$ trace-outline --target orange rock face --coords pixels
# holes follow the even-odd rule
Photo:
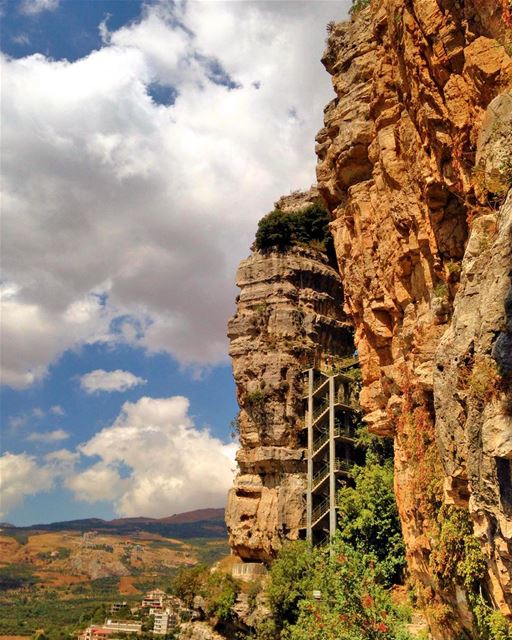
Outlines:
[[[350,23],[340,23],[331,30],[323,62],[332,77],[336,97],[325,109],[325,126],[317,135],[318,187],[333,216],[332,228],[345,297],[345,310],[354,322],[364,384],[361,401],[373,433],[395,437],[397,496],[412,578],[417,582],[435,638],[448,639],[475,632],[467,596],[459,585],[440,586],[432,573],[431,550],[435,547],[439,504],[433,496],[444,485],[444,500],[468,508],[486,556],[487,573],[480,584],[489,602],[509,616],[512,608],[512,554],[510,493],[506,485],[511,482],[512,430],[503,380],[477,401],[468,390],[468,382],[480,362],[489,362],[503,373],[512,354],[508,334],[506,298],[510,283],[510,205],[504,204],[511,180],[510,159],[510,104],[506,103],[512,82],[511,34],[501,3],[487,0],[384,0],[372,3]]]

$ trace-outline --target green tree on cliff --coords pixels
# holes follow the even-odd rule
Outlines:
[[[332,240],[328,226],[329,218],[325,209],[316,203],[294,212],[285,213],[280,210],[275,210],[265,216],[259,221],[255,242],[255,248],[263,252],[274,250],[283,251],[288,249],[295,244],[309,244],[323,251],[329,250]]]

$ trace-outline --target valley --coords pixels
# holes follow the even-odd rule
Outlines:
[[[203,563],[210,565],[228,553],[223,509],[207,509],[160,519],[135,518],[110,521],[94,520],[82,520],[29,527],[3,526],[0,532],[0,636],[32,636],[41,628],[51,638],[67,637],[92,620],[100,620],[106,616],[112,603],[120,599],[129,603],[140,600],[142,594],[153,588],[168,589],[173,576],[181,569]]]

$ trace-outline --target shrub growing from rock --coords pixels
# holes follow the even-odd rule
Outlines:
[[[273,250],[284,251],[295,245],[309,245],[318,250],[327,251],[332,241],[328,225],[329,219],[326,210],[317,203],[295,212],[285,213],[279,210],[273,211],[265,216],[259,221],[255,242],[255,248],[260,251],[265,252]]]

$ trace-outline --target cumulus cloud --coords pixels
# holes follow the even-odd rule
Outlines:
[[[52,461],[47,461],[47,464],[39,465],[34,457],[24,453],[20,454],[14,454],[7,452],[0,456],[0,493],[1,497],[0,508],[0,516],[4,516],[27,496],[50,490],[53,486],[55,479],[60,472],[59,465]]]
[[[53,431],[43,432],[33,432],[27,436],[26,440],[34,442],[52,443],[60,441],[68,438],[69,434],[62,429],[58,429]]]
[[[207,430],[196,428],[188,414],[189,401],[184,397],[159,398],[144,397],[134,403],[127,402],[113,424],[105,428],[79,448],[83,456],[100,458],[96,463],[66,480],[68,488],[74,491],[76,498],[86,501],[112,500],[119,514],[125,516],[143,515],[156,517],[207,506],[216,506],[225,504],[227,491],[233,480],[235,445],[222,443]]]
[[[4,305],[2,320],[4,383],[23,388],[44,376],[49,364],[68,348],[91,342],[121,340],[174,355],[183,366],[208,366],[226,358],[225,326],[235,298],[234,275],[238,261],[246,255],[258,220],[281,194],[314,182],[314,135],[321,125],[322,109],[332,95],[329,78],[319,63],[328,20],[343,17],[343,4],[325,2],[162,2],[146,6],[140,20],[113,32],[102,26],[103,47],[74,62],[50,59],[39,54],[19,59],[3,58],[2,145]],[[119,317],[129,318],[135,332],[114,330]],[[52,8],[52,0],[31,0],[30,7]],[[168,94],[164,105],[153,97]]]
[[[60,3],[60,0],[22,0],[20,7],[21,12],[27,15],[36,15],[44,11],[53,11],[57,9]]]
[[[110,501],[117,500],[127,488],[129,481],[122,479],[119,474],[116,468],[101,463],[97,463],[78,474],[68,479],[67,484],[68,488],[72,489],[77,499],[90,503],[94,503],[98,501]]]
[[[136,376],[130,372],[121,370],[109,371],[98,369],[83,375],[80,379],[80,386],[88,393],[92,393],[100,391],[109,392],[118,391],[123,392],[136,386],[146,384],[147,380]]]

